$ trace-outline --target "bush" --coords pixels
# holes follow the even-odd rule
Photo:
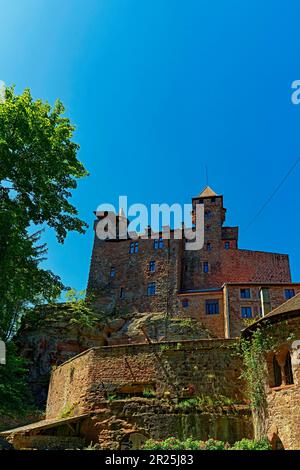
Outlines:
[[[193,440],[191,437],[186,439],[187,440],[181,441],[174,437],[170,437],[164,440],[158,440],[150,439],[146,441],[143,447],[144,450],[269,450],[272,448],[266,438],[259,441],[244,439],[235,443],[233,447],[223,441],[216,440],[211,438],[206,441]]]
[[[267,439],[263,439],[258,441],[246,439],[242,439],[242,440],[235,443],[231,450],[271,450],[271,446],[268,440]]]

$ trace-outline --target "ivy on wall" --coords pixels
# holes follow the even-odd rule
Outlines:
[[[237,354],[242,358],[244,367],[241,377],[246,383],[246,389],[248,397],[251,402],[251,407],[258,412],[264,409],[266,402],[265,386],[268,374],[266,359],[267,354],[271,352],[276,352],[280,345],[288,343],[293,339],[293,334],[288,333],[288,321],[280,323],[280,330],[278,327],[271,325],[264,326],[263,328],[259,327],[253,332],[249,338],[242,338],[237,347]]]

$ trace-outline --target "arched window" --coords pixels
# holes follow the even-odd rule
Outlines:
[[[293,375],[292,368],[290,352],[288,350],[286,357],[284,368],[286,385],[290,385],[294,383],[293,379]]]
[[[277,387],[281,386],[282,382],[281,369],[279,365],[275,355],[273,357],[273,366],[274,382],[274,386]]]

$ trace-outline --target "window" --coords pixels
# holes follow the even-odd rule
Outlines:
[[[182,302],[182,307],[184,308],[188,308],[189,304],[189,303],[188,299],[183,299]]]
[[[156,294],[156,285],[153,281],[153,283],[148,283],[147,291],[147,295],[150,296],[152,296]]]
[[[292,366],[290,353],[288,350],[287,354],[284,367],[285,379],[285,381],[286,385],[290,385],[294,383],[292,370]]]
[[[231,249],[230,248],[230,242],[226,241],[224,244],[224,248],[227,250]]]
[[[288,300],[295,296],[295,293],[294,289],[285,289],[285,299]]]
[[[205,215],[207,219],[211,218],[211,214],[212,215],[210,210],[206,210],[205,213]]]
[[[206,248],[207,246],[207,251],[209,251],[209,253],[212,249],[212,246],[210,242],[208,242]]]
[[[155,239],[154,242],[154,249],[160,249],[164,247],[164,242],[162,237],[158,238],[160,239]]]
[[[139,249],[139,242],[131,242],[129,248],[129,252],[130,254],[134,253],[138,253]]]
[[[280,386],[282,382],[281,369],[279,365],[275,355],[273,357],[273,367],[274,381],[274,385],[275,387],[279,387]]]
[[[276,356],[274,354],[273,359],[273,374],[274,378],[273,382],[273,386],[277,387],[285,385],[291,385],[294,383],[292,367],[290,352],[288,351],[287,351],[283,368],[281,368],[278,361]]]
[[[209,271],[209,266],[208,262],[203,262],[203,271],[204,273],[208,273]]]
[[[212,203],[215,203],[216,199],[215,197],[212,197],[211,200]]]
[[[120,299],[124,299],[125,297],[125,290],[122,286],[120,289]]]
[[[131,254],[133,253],[137,253],[138,251],[138,246],[139,246],[138,242],[131,242],[130,245],[129,253]]]
[[[155,263],[155,261],[150,261],[149,266],[149,271],[151,272],[155,272],[155,266],[156,268]]]
[[[288,350],[285,361],[284,368],[285,381],[286,385],[292,385],[294,382],[292,366],[291,356],[289,351]]]
[[[219,301],[217,300],[206,300],[206,314],[209,315],[219,314]]]
[[[252,307],[242,307],[241,310],[241,317],[244,318],[252,318]]]
[[[251,290],[248,288],[242,288],[244,289],[240,289],[240,298],[243,299],[250,299],[251,297]]]
[[[115,267],[111,267],[110,272],[110,278],[114,278],[116,274],[116,270]]]
[[[260,292],[262,309],[262,316],[264,316],[268,314],[272,309],[270,294],[270,292],[268,288],[262,288]]]

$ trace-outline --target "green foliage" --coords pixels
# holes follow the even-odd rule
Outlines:
[[[163,344],[161,345],[160,346],[160,351],[162,352],[170,350],[170,346],[167,344]]]
[[[64,108],[61,102],[57,101],[52,108],[48,103],[33,99],[28,88],[20,95],[16,95],[12,87],[6,89],[6,99],[0,103],[0,335],[1,339],[8,339],[15,333],[20,319],[26,307],[38,304],[44,301],[51,301],[59,296],[63,286],[58,277],[51,272],[40,268],[39,264],[44,258],[47,251],[45,245],[40,243],[41,227],[46,224],[54,229],[59,241],[63,242],[68,232],[73,230],[83,233],[87,225],[77,217],[77,209],[68,201],[77,185],[76,180],[88,174],[77,157],[78,145],[72,141],[74,128],[69,119],[63,116]]]
[[[63,116],[65,110],[63,105],[58,99],[53,107],[39,99],[34,101],[28,88],[20,95],[15,95],[13,87],[6,88],[6,99],[0,104],[0,174],[1,188],[6,208],[16,215],[22,215],[22,224],[27,226],[32,223],[38,225],[45,222],[55,230],[59,240],[63,241],[68,231],[73,230],[83,232],[86,224],[77,218],[77,210],[68,200],[71,196],[71,191],[77,187],[76,179],[81,178],[87,175],[85,168],[77,158],[79,147],[72,139],[75,128],[67,117]]]
[[[183,328],[193,328],[195,326],[193,320],[190,318],[185,318],[180,320],[180,326]]]
[[[212,408],[210,407],[215,407],[230,406],[234,404],[233,400],[230,398],[222,395],[210,396],[206,396],[202,395],[202,396],[195,397],[178,402],[177,408],[183,410],[188,410],[192,408],[201,409],[207,407]]]
[[[279,345],[291,340],[293,336],[288,336],[283,325],[280,331],[274,329],[274,327],[270,325],[263,328],[264,329],[258,328],[252,333],[251,338],[242,338],[237,347],[237,354],[243,358],[244,369],[240,377],[245,380],[248,394],[252,407],[257,410],[262,410],[265,406],[265,384],[268,373],[266,363],[266,354],[272,351],[275,351]]]
[[[101,315],[94,313],[93,309],[91,308],[89,303],[85,299],[85,290],[77,291],[74,289],[69,289],[65,295],[70,318],[70,323],[71,323],[87,328],[91,328],[97,323],[101,320]]]
[[[208,439],[207,441],[203,441],[195,440],[190,437],[182,441],[174,437],[171,437],[164,440],[158,440],[150,439],[145,442],[143,448],[145,450],[267,450],[272,449],[268,441],[264,439],[260,441],[256,441],[252,440],[244,439],[235,443],[232,447],[227,443],[218,440],[212,439]]]
[[[231,450],[271,450],[272,448],[268,440],[267,439],[263,439],[258,441],[246,439],[242,439],[242,440],[235,443]]]
[[[59,415],[59,418],[63,419],[64,418],[72,417],[74,414],[74,412],[76,404],[74,404],[66,403],[66,404],[61,411]]]
[[[151,389],[144,389],[143,392],[143,396],[146,398],[152,398],[156,396],[156,394],[155,390]]]
[[[108,401],[111,402],[118,399],[118,396],[115,394],[109,394],[107,398]]]
[[[6,365],[0,365],[0,415],[15,417],[17,415],[21,416],[33,410],[32,398],[28,390],[28,386],[26,382],[26,376],[27,370],[26,365],[26,361],[16,355],[16,350],[15,345],[11,342],[7,343],[6,361]]]

